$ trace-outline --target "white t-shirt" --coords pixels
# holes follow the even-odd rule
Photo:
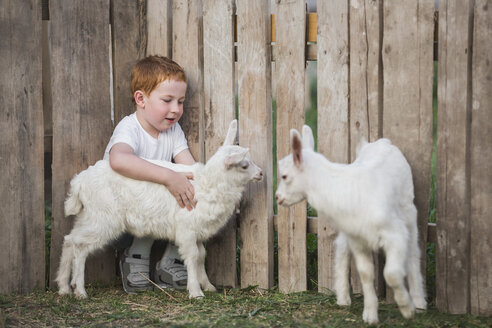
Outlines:
[[[135,155],[142,158],[160,160],[170,161],[183,150],[188,149],[188,145],[183,131],[177,122],[169,129],[163,132],[160,132],[157,139],[148,134],[139,123],[135,112],[120,121],[117,125],[105,150],[104,159],[109,160],[109,152],[115,143],[124,143],[129,145],[134,151]]]

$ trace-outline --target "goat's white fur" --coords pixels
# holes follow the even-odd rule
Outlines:
[[[207,291],[215,291],[215,287],[209,282],[204,266],[205,252],[203,242],[215,234],[225,225],[239,203],[246,185],[251,180],[260,180],[262,176],[261,169],[248,159],[248,149],[233,144],[237,129],[237,121],[233,120],[230,125],[224,145],[211,157],[205,165],[199,163],[189,166],[154,160],[150,162],[182,172],[192,172],[194,176],[193,184],[195,193],[196,207],[191,211],[179,207],[178,203],[166,187],[160,184],[126,178],[112,170],[108,161],[102,160],[74,177],[70,184],[70,191],[65,202],[65,215],[76,215],[75,224],[70,234],[65,236],[57,279],[60,294],[70,294],[73,288],[76,296],[82,298],[87,297],[84,285],[84,267],[87,256],[94,251],[103,247],[120,236],[125,231],[139,237],[150,236],[156,239],[167,239],[175,242],[188,270],[187,289],[191,298],[204,296],[200,286]],[[69,285],[71,270],[72,278]]]
[[[350,305],[349,284],[349,274],[350,253],[352,253],[360,276],[364,297],[363,320],[371,324],[378,323],[378,301],[374,287],[374,269],[372,252],[381,249],[387,254],[384,275],[386,282],[393,289],[395,299],[404,318],[412,318],[416,307],[424,310],[427,306],[420,266],[420,251],[418,246],[417,211],[413,202],[414,191],[410,166],[399,149],[387,139],[381,139],[372,143],[363,140],[357,148],[356,160],[351,164],[332,163],[320,154],[314,151],[314,140],[311,129],[305,125],[302,138],[297,130],[291,129],[291,143],[292,153],[279,161],[279,185],[276,196],[280,205],[290,206],[305,199],[317,210],[320,218],[328,220],[339,233],[336,242],[335,287],[338,305]],[[408,274],[409,294],[405,285],[405,278]]]

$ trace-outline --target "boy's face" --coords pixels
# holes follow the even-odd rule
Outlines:
[[[183,112],[183,105],[185,98],[187,84],[185,82],[168,79],[160,83],[148,96],[142,93],[141,98],[141,102],[139,103],[137,92],[135,96],[137,103],[142,109],[141,111],[144,122],[141,123],[146,131],[156,138],[160,132],[165,131],[172,127],[180,118]]]

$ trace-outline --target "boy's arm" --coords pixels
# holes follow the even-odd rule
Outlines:
[[[185,207],[190,211],[194,206],[194,192],[193,187],[188,180],[193,178],[192,173],[179,173],[171,170],[151,163],[135,155],[133,149],[128,145],[124,143],[117,143],[110,149],[109,160],[112,169],[122,175],[133,179],[153,182],[165,185],[176,199],[181,208]]]
[[[188,148],[187,148],[177,154],[174,158],[174,162],[179,164],[192,165],[196,162],[195,161],[191,153]]]

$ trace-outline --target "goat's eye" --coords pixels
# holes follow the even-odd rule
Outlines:
[[[249,167],[249,163],[247,161],[243,161],[242,163],[241,161],[241,165],[242,169],[247,169]]]
[[[288,179],[287,178],[287,175],[283,175],[280,177],[284,180]]]

